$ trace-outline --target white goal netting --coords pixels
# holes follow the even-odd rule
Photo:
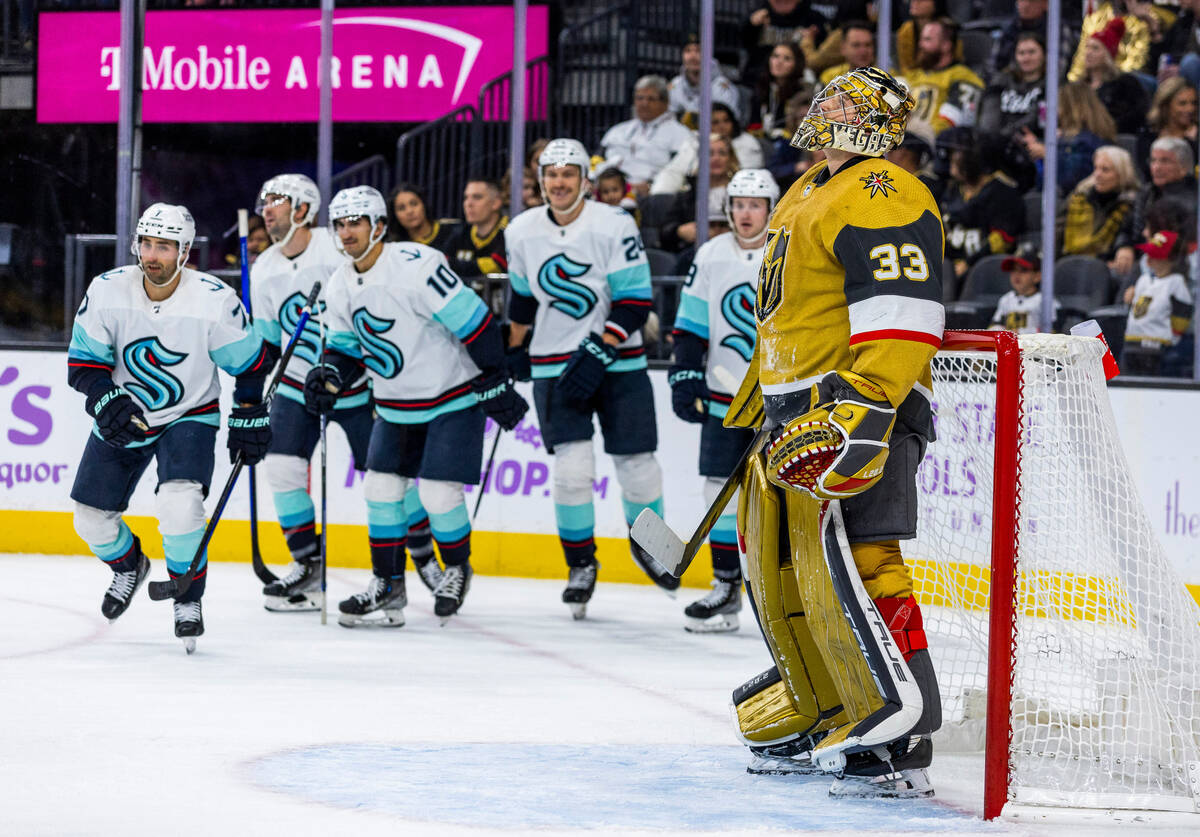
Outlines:
[[[1016,486],[1002,489],[1001,504],[1016,508],[1016,590],[992,587],[993,466],[997,448],[997,355],[980,351],[942,351],[934,361],[934,394],[937,435],[918,474],[920,534],[903,548],[913,570],[938,671],[948,739],[981,741],[988,691],[988,612],[992,602],[1015,594],[1015,629],[1007,671],[995,676],[1012,682],[1006,799],[1021,804],[1200,812],[1200,610],[1157,542],[1129,472],[1116,430],[1100,361],[1105,348],[1097,339],[1059,335],[1022,336]]]

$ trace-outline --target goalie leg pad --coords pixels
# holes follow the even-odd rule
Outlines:
[[[810,752],[821,733],[813,733],[813,718],[799,714],[777,668],[773,666],[733,691],[731,709],[738,735],[749,748],[755,757],[746,771],[756,774],[820,773],[811,763]]]

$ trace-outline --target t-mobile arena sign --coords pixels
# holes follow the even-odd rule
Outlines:
[[[312,122],[318,119],[318,69],[320,50],[320,14],[318,9],[233,11],[164,11],[147,13],[143,69],[145,122]],[[333,114],[335,121],[421,121],[436,118],[460,106],[476,102],[481,86],[512,69],[513,8],[447,6],[358,8],[334,13]],[[112,12],[41,13],[39,25],[37,113],[38,122],[117,122],[120,51],[119,13]],[[527,60],[546,54],[548,24],[546,6],[530,6],[527,18]]]

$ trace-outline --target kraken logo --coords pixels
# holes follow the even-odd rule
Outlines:
[[[774,312],[782,301],[784,280],[784,265],[790,234],[785,226],[777,230],[770,230],[765,247],[764,258],[760,270],[757,297],[756,314],[757,320],[760,324],[766,321]]]
[[[733,329],[733,333],[729,334],[722,339],[720,344],[736,352],[748,363],[751,359],[757,331],[755,316],[755,289],[748,283],[742,283],[729,290],[723,297],[721,303],[721,312],[727,324]]]
[[[574,278],[585,274],[592,266],[574,261],[564,254],[560,252],[543,263],[538,273],[538,285],[554,300],[549,304],[554,308],[577,320],[582,319],[588,315],[597,303],[596,293],[582,283],[576,282]]]
[[[325,301],[317,301],[313,312],[300,335],[297,337],[294,355],[311,364],[315,364],[318,358],[320,333],[318,318],[325,308]],[[279,308],[279,321],[282,329],[287,336],[295,333],[306,298],[304,294],[297,292],[287,298]]]
[[[381,336],[393,327],[395,320],[381,318],[371,314],[366,308],[358,308],[352,315],[353,327],[363,347],[363,361],[366,366],[384,378],[394,378],[404,367],[403,355],[396,345]]]
[[[180,364],[189,355],[170,350],[161,344],[156,337],[147,337],[133,341],[124,348],[122,358],[126,368],[135,380],[125,384],[125,388],[133,394],[152,411],[165,410],[179,403],[183,399],[184,389],[182,382],[163,368]]]

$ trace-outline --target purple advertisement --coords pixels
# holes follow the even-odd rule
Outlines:
[[[232,11],[164,11],[147,13],[143,69],[145,122],[316,122],[318,114],[319,9]],[[334,18],[333,115],[335,121],[359,122],[376,121],[412,122],[434,119],[462,105],[476,103],[481,87],[512,69],[513,8],[446,6],[417,8],[385,7],[337,11]],[[118,111],[120,50],[118,12],[42,13],[38,48],[37,115],[38,122],[116,122]],[[546,6],[535,6],[528,9],[527,60],[546,54],[548,26]]]

